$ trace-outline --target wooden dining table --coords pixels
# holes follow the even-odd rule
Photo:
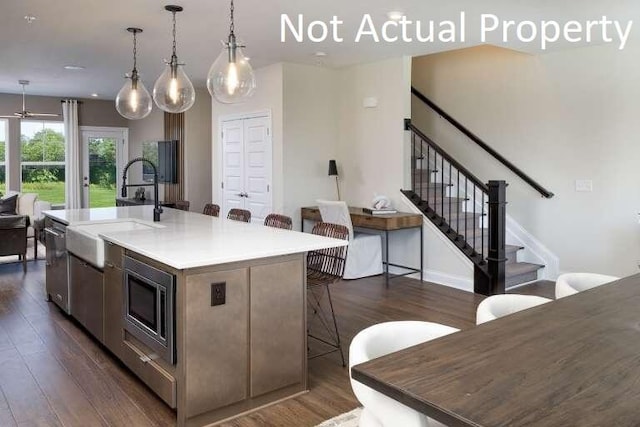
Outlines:
[[[640,275],[635,275],[587,291],[505,317],[432,341],[421,344],[353,367],[352,374],[354,379],[416,410],[449,426],[640,426]]]

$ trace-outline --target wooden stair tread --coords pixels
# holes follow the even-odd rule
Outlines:
[[[514,263],[505,265],[505,275],[508,277],[518,276],[524,274],[530,273],[532,272],[536,272],[544,267],[544,265],[537,264],[524,262],[518,262]]]
[[[507,263],[505,265],[505,289],[509,289],[524,283],[538,280],[538,271],[545,266],[537,264],[523,262]]]

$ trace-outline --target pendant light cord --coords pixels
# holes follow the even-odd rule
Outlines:
[[[234,18],[234,0],[231,0],[230,5],[230,34],[234,34],[235,27]]]
[[[172,47],[173,51],[173,57],[176,57],[176,12],[174,11],[172,12],[173,18],[173,29],[172,33],[173,39],[173,43]]]
[[[137,73],[137,31],[134,31],[133,34],[133,60],[134,58],[133,71],[135,73]]]

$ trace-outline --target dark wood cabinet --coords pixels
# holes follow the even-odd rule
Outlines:
[[[306,290],[304,286],[304,266],[299,260],[279,263],[255,266],[251,268],[250,296],[250,389],[251,397],[256,397],[289,386],[303,382],[306,358],[305,334],[306,330],[305,306]]]
[[[71,315],[77,320],[95,337],[102,342],[104,341],[103,324],[103,303],[104,299],[103,282],[103,272],[95,268],[86,262],[69,253],[71,304]]]

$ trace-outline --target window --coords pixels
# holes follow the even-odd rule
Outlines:
[[[0,120],[0,194],[6,194],[6,153],[6,141],[8,140],[7,135],[7,120]]]
[[[65,204],[65,150],[64,125],[60,122],[36,121],[21,120],[21,152],[22,192],[37,193],[40,200],[44,200],[54,204]]]

